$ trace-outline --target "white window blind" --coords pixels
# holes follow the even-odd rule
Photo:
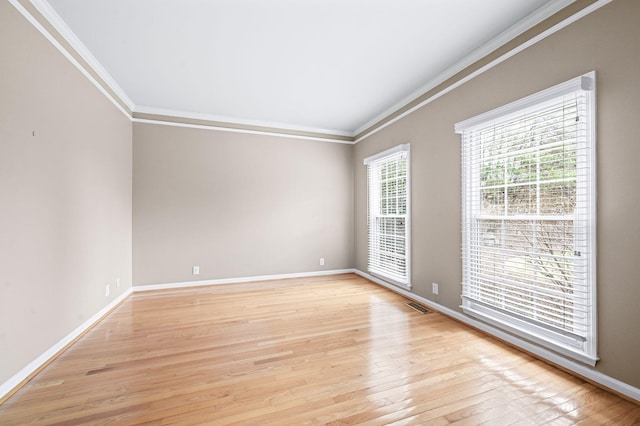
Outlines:
[[[596,363],[595,238],[594,72],[522,100],[458,124],[455,131],[462,133],[463,239],[463,308],[466,313],[476,316],[591,365]]]
[[[390,149],[365,159],[363,163],[367,166],[368,184],[368,269],[371,274],[378,276],[394,284],[410,287],[409,246],[409,144],[403,144]]]

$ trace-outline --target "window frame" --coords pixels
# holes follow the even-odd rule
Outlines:
[[[586,185],[588,193],[581,199],[576,197],[576,202],[586,202],[586,224],[581,215],[574,213],[574,229],[583,229],[587,239],[584,244],[588,247],[587,252],[586,282],[588,287],[589,309],[586,320],[588,325],[586,340],[580,341],[573,336],[565,334],[534,324],[525,318],[520,318],[508,312],[500,312],[496,306],[486,306],[462,296],[463,303],[461,307],[466,314],[474,317],[566,356],[592,366],[597,362],[597,321],[596,244],[596,113],[595,70],[586,74],[456,124],[455,132],[462,135],[462,192],[463,290],[469,279],[470,267],[470,248],[474,214],[479,215],[479,208],[473,194],[467,192],[474,189],[480,193],[481,187],[477,183],[479,176],[470,175],[472,156],[464,154],[473,132],[500,123],[505,123],[530,111],[538,110],[545,105],[563,96],[578,92],[583,93],[586,97],[586,115],[587,120],[585,142],[580,152],[584,157],[584,168],[577,168],[576,184]],[[472,182],[476,178],[476,185]]]
[[[411,281],[411,195],[410,144],[400,144],[388,149],[365,158],[362,162],[367,168],[367,269],[370,274],[392,284],[409,290],[412,288]],[[395,160],[400,155],[404,155],[406,163],[406,184],[405,188],[406,208],[406,212],[404,216],[405,233],[404,234],[405,244],[404,248],[405,272],[404,276],[395,275],[376,267],[372,263],[372,245],[376,230],[375,223],[373,219],[381,216],[380,211],[374,212],[372,204],[373,195],[371,185],[371,168],[379,165],[387,161]]]

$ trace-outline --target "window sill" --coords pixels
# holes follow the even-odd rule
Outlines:
[[[568,358],[575,360],[590,366],[595,366],[599,358],[583,351],[567,343],[563,343],[552,340],[539,331],[536,326],[522,325],[517,325],[495,317],[493,314],[489,314],[473,307],[461,306],[465,314],[479,320],[529,341],[540,346],[553,351]]]

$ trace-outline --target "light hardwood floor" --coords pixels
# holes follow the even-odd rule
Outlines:
[[[406,306],[407,299],[352,274],[338,276],[206,287],[134,294],[0,407],[0,425],[45,424],[75,425],[80,424],[214,424],[285,425],[318,424],[474,425],[605,424],[620,425],[640,423],[640,406],[622,399],[507,346],[438,313],[420,314]]]

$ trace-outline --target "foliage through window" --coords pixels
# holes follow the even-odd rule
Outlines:
[[[594,89],[594,74],[589,74],[570,81],[514,103],[458,124],[455,130],[462,133],[463,205],[463,307],[465,312],[491,322],[587,363],[594,364],[596,360],[595,323],[595,274],[594,125],[593,113]]]
[[[367,165],[368,183],[368,268],[369,272],[395,284],[409,287],[409,247],[408,243],[409,233],[409,144],[397,146],[388,150],[365,159],[363,164]]]

